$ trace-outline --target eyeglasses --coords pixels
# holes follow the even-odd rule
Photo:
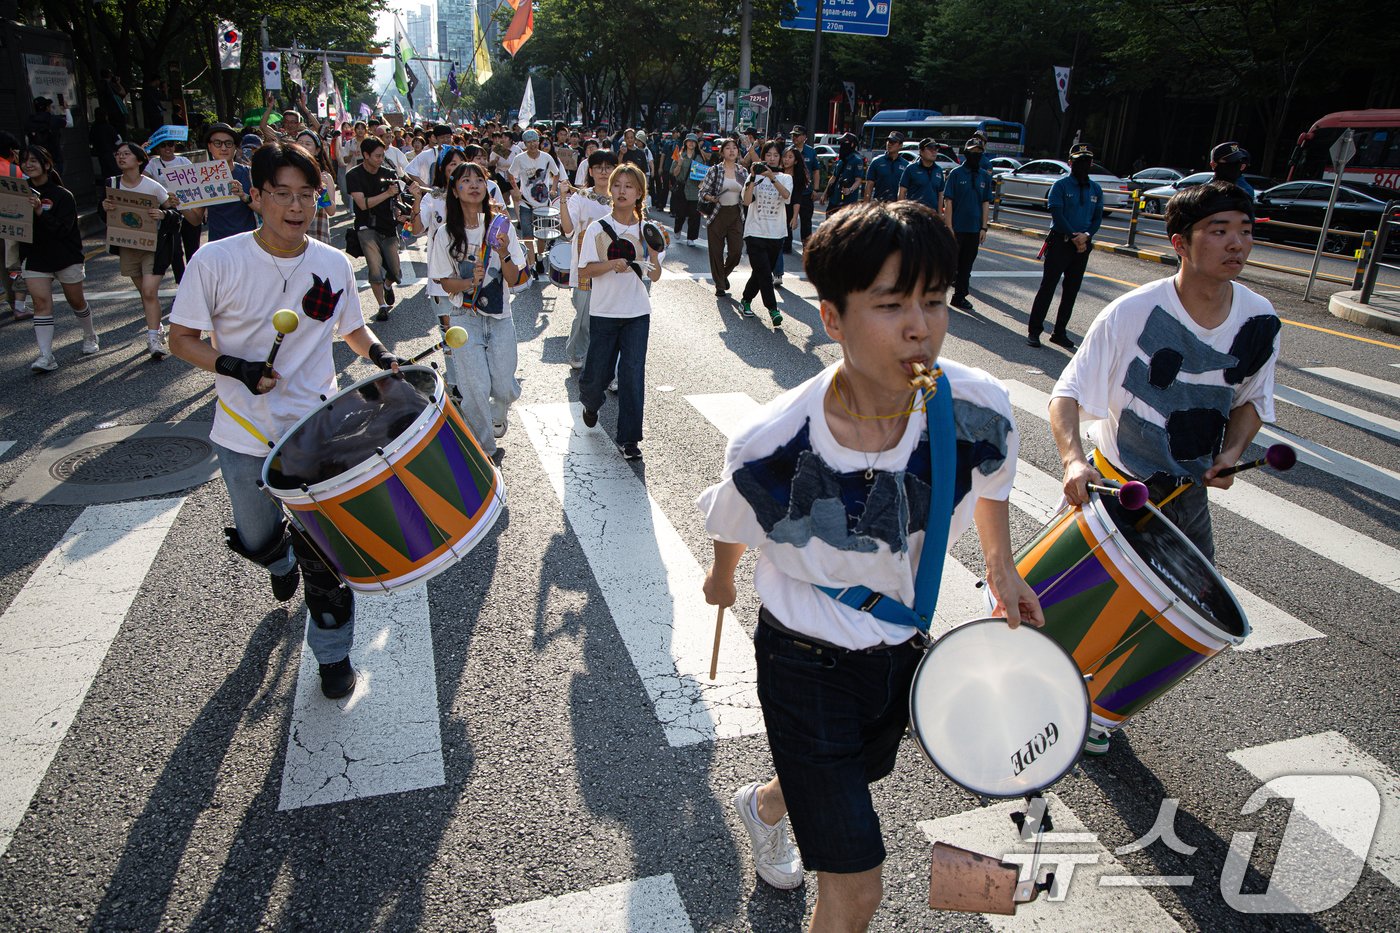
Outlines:
[[[297,193],[287,190],[270,190],[262,187],[261,191],[275,203],[281,206],[289,206],[295,201],[307,206],[314,204],[317,200],[318,192],[302,193]]]
[[[211,139],[208,143],[207,148],[232,148],[236,146],[236,144],[233,140],[217,139]]]

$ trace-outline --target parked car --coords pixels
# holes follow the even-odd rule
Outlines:
[[[1292,242],[1316,246],[1318,231],[1276,226],[1274,222],[1320,227],[1324,220],[1333,185],[1323,181],[1294,181],[1275,186],[1258,194],[1254,235],[1258,239],[1280,242]],[[1360,232],[1377,229],[1387,202],[1400,199],[1400,190],[1356,182],[1342,182],[1328,229]],[[1350,253],[1360,244],[1357,238],[1329,233],[1323,242],[1325,251],[1333,253]]]
[[[1035,160],[1026,163],[1016,169],[999,175],[1002,202],[1015,201],[1043,207],[1050,187],[1054,182],[1070,174],[1069,163],[1057,160]],[[1092,166],[1090,176],[1104,191],[1104,207],[1127,207],[1130,199],[1128,191],[1124,189],[1125,181],[1095,161]]]
[[[986,166],[991,173],[996,176],[1010,172],[1020,168],[1025,164],[1023,160],[1005,156],[999,156],[989,160]]]
[[[839,156],[838,150],[833,146],[824,144],[814,145],[819,165],[824,177],[829,177],[831,167],[837,160]]]
[[[1214,178],[1213,171],[1204,171],[1191,174],[1165,185],[1144,191],[1143,196],[1146,205],[1145,209],[1148,213],[1159,214],[1164,213],[1167,201],[1180,190],[1209,182]],[[1255,188],[1256,193],[1267,189],[1275,185],[1275,181],[1265,176],[1245,173],[1243,177]]]
[[[951,154],[950,148],[940,144],[935,157],[935,163],[946,173],[961,163]],[[906,163],[912,163],[920,159],[918,143],[905,143],[898,156]]]
[[[1128,176],[1125,180],[1129,191],[1136,190],[1144,191],[1172,184],[1191,174],[1187,170],[1160,166],[1143,169]]]

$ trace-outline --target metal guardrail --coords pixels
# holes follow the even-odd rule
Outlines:
[[[1170,241],[1167,234],[1140,228],[1141,219],[1165,221],[1165,215],[1145,211],[1146,200],[1141,189],[1130,192],[1130,208],[1104,207],[1104,215],[1128,214],[1128,227],[1105,225],[1100,229],[1126,231],[1127,237],[1122,246],[1136,250],[1138,237]],[[1323,252],[1325,256],[1345,259],[1356,258],[1357,264],[1353,276],[1349,278],[1329,273],[1318,273],[1317,278],[1341,284],[1361,282],[1374,255],[1383,255],[1384,242],[1369,252],[1366,246],[1367,238],[1376,239],[1376,231],[1361,232],[1329,228],[1327,233],[1346,238],[1357,238],[1363,242],[1353,254]],[[1040,218],[1045,214],[1003,206],[1002,201],[1002,180],[999,176],[994,179],[994,195],[991,220],[997,222],[1001,213]],[[1306,277],[1308,272],[1296,268],[1249,258],[1245,264],[1262,269]],[[1321,227],[1278,221],[1267,221],[1272,226],[1321,233]],[[1313,256],[1316,250],[1282,243],[1268,243],[1271,248]],[[1034,197],[1015,195],[1017,201],[1048,206],[1048,197]],[[1389,216],[1396,202],[1391,202],[1383,216]],[[1048,188],[1053,183],[1027,182]],[[1388,268],[1399,268],[1387,263],[1377,263]]]
[[[1381,259],[1384,255],[1392,233],[1400,232],[1400,217],[1396,214],[1400,206],[1400,201],[1394,200],[1387,203],[1382,215],[1383,219],[1373,237],[1374,241],[1365,263],[1365,270],[1361,276],[1359,302],[1364,305],[1369,303],[1375,287],[1379,272],[1382,267],[1394,270],[1400,270],[1400,265],[1385,262]],[[1363,240],[1362,254],[1366,252]]]

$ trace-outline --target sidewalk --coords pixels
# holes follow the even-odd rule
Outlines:
[[[1369,303],[1364,305],[1359,301],[1360,291],[1344,291],[1333,294],[1329,300],[1329,311],[1335,317],[1395,335],[1400,335],[1400,293],[1375,289]]]

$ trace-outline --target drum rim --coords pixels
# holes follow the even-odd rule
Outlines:
[[[1112,546],[1115,554],[1121,554],[1132,567],[1151,584],[1158,598],[1168,604],[1163,615],[1179,610],[1195,625],[1222,641],[1226,646],[1237,647],[1251,634],[1252,628],[1247,615],[1234,593],[1214,566],[1187,536],[1150,501],[1145,505],[1175,538],[1196,555],[1207,572],[1233,605],[1243,624],[1243,634],[1235,636],[1202,615],[1191,603],[1175,594],[1162,580],[1160,575],[1122,539],[1116,524],[1109,515],[1099,493],[1091,491],[1090,500],[1092,508],[1085,511],[1086,520],[1098,523],[1094,530],[1106,547]]]
[[[322,408],[329,405],[368,384],[395,375],[390,371],[381,371],[359,380],[330,396],[294,423],[269,451],[264,460],[261,477],[264,488],[277,499],[290,503],[299,501],[312,502],[317,495],[333,495],[392,459],[401,449],[416,442],[426,429],[445,417],[445,381],[435,368],[419,365],[400,366],[400,372],[423,372],[431,375],[434,381],[429,403],[414,421],[412,425],[382,448],[382,455],[374,454],[341,473],[306,488],[297,487],[291,488],[273,486],[269,479],[269,472],[284,443]]]
[[[970,793],[990,799],[1011,799],[1042,791],[1056,784],[1076,766],[1082,757],[1082,747],[1084,739],[1080,739],[1078,751],[1064,768],[1039,787],[1022,789],[1011,792],[991,791],[971,786],[950,774],[931,752],[918,729],[915,694],[928,659],[940,643],[957,632],[977,626],[993,623],[1006,627],[1005,617],[982,617],[961,623],[938,638],[928,649],[916,668],[909,690],[910,731],[924,756],[946,778]],[[1076,680],[1084,701],[1084,723],[1083,736],[1087,738],[1092,722],[1092,703],[1083,675],[1073,657],[1063,646],[1035,627],[1023,622],[1021,626],[1039,635],[1062,654],[1077,674]]]

